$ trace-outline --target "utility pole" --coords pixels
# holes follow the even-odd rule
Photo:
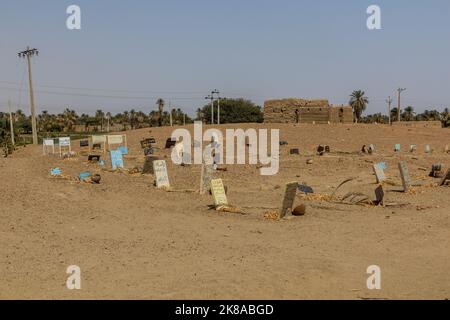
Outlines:
[[[183,113],[183,126],[186,126],[186,115],[187,114]]]
[[[38,56],[39,52],[38,49],[32,48],[34,49],[30,49],[28,46],[27,49],[23,51],[18,53],[19,58],[27,58],[28,65],[29,81],[30,103],[32,126],[33,145],[37,145],[38,143],[37,131],[36,124],[36,118],[34,101],[34,97],[32,81],[31,57],[35,55]]]
[[[397,89],[398,93],[398,106],[397,110],[398,122],[402,121],[401,120],[401,93],[404,91],[406,91],[406,88],[399,88]]]
[[[218,103],[217,120],[217,124],[220,125],[220,93],[216,88],[215,90],[211,92],[211,94],[214,98],[214,94],[217,94]]]
[[[172,106],[171,99],[169,99],[169,112],[170,124],[171,128],[173,126],[172,111]]]
[[[213,94],[211,94],[204,98],[207,100],[211,100],[211,125],[215,124],[214,123],[214,98]]]
[[[388,111],[389,125],[392,125],[391,116],[391,105],[393,101],[393,99],[391,97],[390,95],[386,101],[388,104]]]
[[[10,124],[11,138],[12,145],[15,146],[15,139],[14,134],[13,119],[11,109],[11,102],[9,99],[8,103],[9,111]]]

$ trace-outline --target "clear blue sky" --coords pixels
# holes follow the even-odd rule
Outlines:
[[[261,105],[265,99],[285,97],[327,98],[334,104],[347,103],[349,94],[356,89],[363,89],[370,98],[368,113],[385,112],[387,95],[396,96],[395,89],[400,86],[408,88],[404,95],[404,103],[422,111],[426,108],[450,106],[450,0],[399,0],[391,1],[341,0],[257,0],[168,0],[164,1],[74,0],[2,0],[0,6],[0,110],[4,110],[9,97],[28,112],[28,93],[19,88],[27,89],[25,61],[17,57],[17,53],[28,45],[40,49],[40,56],[33,59],[37,109],[59,112],[68,106],[80,112],[92,113],[98,108],[115,113],[127,108],[148,112],[155,108],[156,97],[173,98],[173,104],[191,113],[205,103],[204,97],[216,87],[227,97],[246,97]],[[80,5],[82,12],[82,31],[66,30],[66,7],[71,4]],[[369,31],[366,26],[366,9],[371,4],[378,4],[382,10],[382,31]]]

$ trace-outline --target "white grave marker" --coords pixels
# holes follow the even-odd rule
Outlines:
[[[43,153],[44,155],[48,155],[47,148],[51,148],[52,150],[52,154],[55,154],[55,149],[54,140],[52,139],[44,139],[43,142]]]
[[[157,160],[153,161],[153,167],[155,176],[156,186],[158,188],[170,188],[170,184],[168,174],[167,168],[166,161],[162,160]]]
[[[378,184],[384,182],[386,179],[385,174],[383,169],[379,164],[375,164],[374,166],[373,164],[373,168],[376,178]]]
[[[228,202],[225,191],[222,179],[215,179],[211,180],[211,189],[214,200],[214,203],[217,210],[221,207],[228,207]]]

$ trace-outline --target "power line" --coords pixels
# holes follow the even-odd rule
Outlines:
[[[81,93],[61,92],[53,91],[39,90],[35,90],[35,92],[42,94],[70,96],[88,97],[93,98],[104,98],[128,100],[149,100],[161,98],[158,96],[117,96],[111,95],[89,94]],[[177,97],[172,100],[202,100],[202,97]],[[20,89],[14,88],[10,88],[0,87],[0,90],[20,91]]]
[[[36,87],[47,88],[70,90],[86,91],[95,92],[95,91],[102,92],[115,92],[130,93],[165,94],[202,94],[204,91],[159,91],[137,90],[131,90],[109,89],[96,89],[92,88],[74,87],[66,86],[44,85],[36,85]],[[6,81],[0,81],[0,83],[7,84],[16,85],[20,84],[16,82]]]

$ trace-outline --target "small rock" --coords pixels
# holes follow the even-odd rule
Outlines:
[[[306,213],[306,208],[305,204],[302,204],[298,206],[292,211],[292,215],[295,216],[304,216]]]

